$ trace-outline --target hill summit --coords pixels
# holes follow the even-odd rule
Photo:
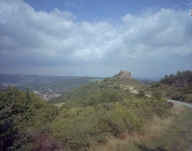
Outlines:
[[[128,79],[133,78],[131,76],[131,72],[123,70],[120,70],[119,75],[120,77],[125,78],[130,78]]]
[[[131,73],[131,72],[124,70],[119,70],[121,71],[112,78],[114,83],[114,85],[118,85],[122,88],[128,88],[139,87],[144,86],[139,80],[132,78]]]
[[[131,74],[131,72],[123,70],[120,70],[119,74],[115,75],[115,77],[120,77],[122,79],[127,78],[128,79],[132,79]]]

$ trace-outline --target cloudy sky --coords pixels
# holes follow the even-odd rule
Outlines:
[[[15,74],[59,75],[90,76],[109,77],[115,75],[121,70],[126,70],[131,72],[133,77],[140,78],[160,78],[167,74],[175,73],[179,70],[192,70],[192,17],[190,17],[190,7],[192,4],[192,0],[96,0],[4,0],[0,0],[1,9],[0,24],[0,73]]]

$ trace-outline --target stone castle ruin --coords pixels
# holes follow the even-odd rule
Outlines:
[[[132,77],[131,76],[131,72],[129,72],[124,70],[120,70],[119,74],[115,75],[118,76],[121,78],[126,78],[131,79]]]

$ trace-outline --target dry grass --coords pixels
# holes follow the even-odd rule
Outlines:
[[[147,147],[155,140],[159,140],[166,134],[170,127],[174,122],[175,118],[181,113],[185,111],[185,110],[181,105],[175,104],[174,103],[174,107],[171,110],[172,116],[170,116],[166,118],[163,119],[156,116],[153,117],[152,121],[151,121],[146,125],[144,125],[144,132],[141,134],[135,133],[131,134],[131,135],[126,132],[124,132],[120,138],[117,138],[110,135],[108,136],[108,140],[105,144],[99,145],[93,145],[90,149],[90,151],[131,151],[136,150],[134,151],[141,150],[136,146],[139,145],[145,146]]]
[[[171,111],[172,114],[177,116],[178,115],[184,112],[185,110],[186,109],[182,106],[178,104],[174,103],[174,105]]]
[[[185,111],[184,107],[178,104],[174,104],[174,105],[170,112],[171,112],[171,115],[169,117],[162,119],[156,116],[154,116],[152,121],[149,124],[145,125],[145,134],[142,136],[141,137],[142,143],[147,146],[152,142],[152,141],[157,140],[163,137],[167,132],[170,127],[174,122],[174,121],[177,116]]]

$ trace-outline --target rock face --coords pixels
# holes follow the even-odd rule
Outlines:
[[[126,71],[124,70],[120,70],[119,74],[116,76],[119,76],[121,78],[126,78],[131,79],[132,77],[131,76],[131,72]]]

